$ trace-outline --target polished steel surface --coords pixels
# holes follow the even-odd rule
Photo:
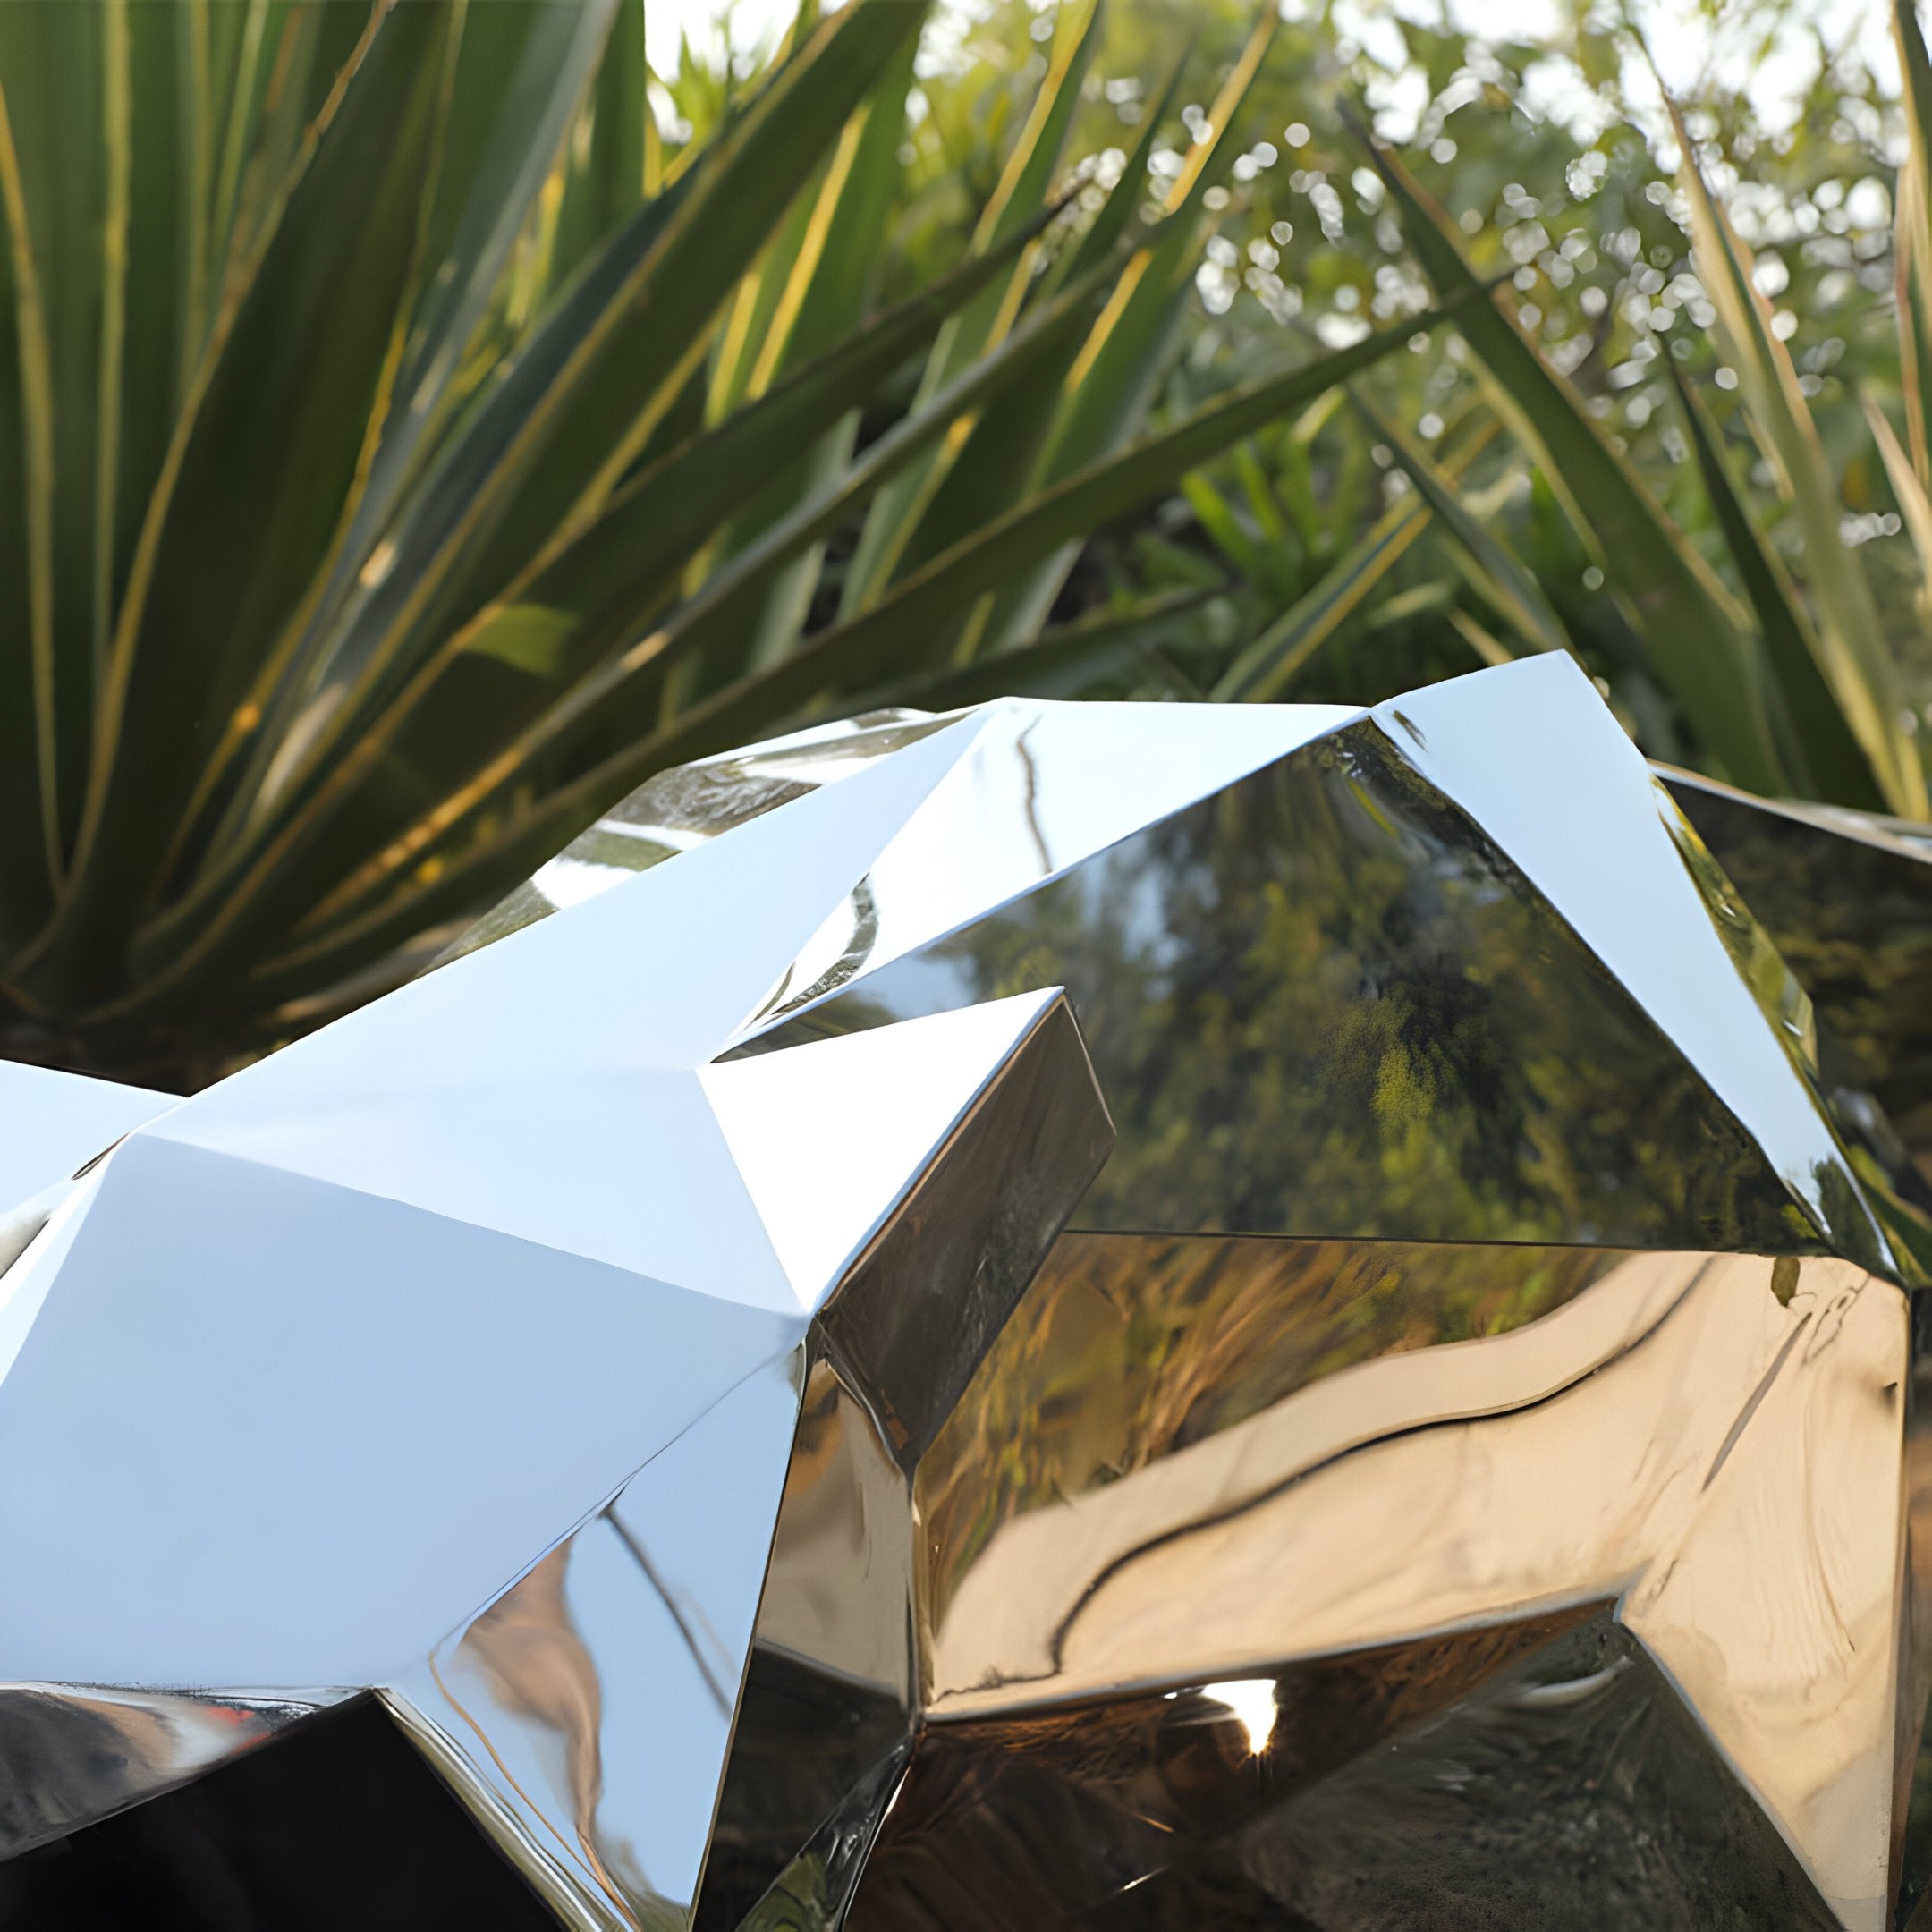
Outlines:
[[[987,1362],[919,1478],[928,1538],[926,1700],[935,1720],[974,1719],[1209,1682],[1273,1678],[1292,1663],[1604,1600],[1677,1685],[1845,1924],[1881,1923],[1890,1844],[1904,1538],[1901,1471],[1909,1338],[1905,1296],[1893,1284],[1831,1260],[1064,1235],[1035,1286],[1032,1304]],[[1134,1360],[1134,1334],[1168,1341],[1157,1375]]]
[[[627,878],[825,784],[836,781],[942,727],[949,719],[913,711],[879,711],[664,772],[630,793],[481,919],[443,954],[437,964],[487,945],[524,927],[624,883]]]
[[[935,1298],[953,1284],[936,1253],[1016,1298],[1031,1262],[1007,1278],[972,1241],[1041,1214],[1035,1164],[978,1155],[937,1220],[918,1210],[996,1091],[1003,1152],[1025,1147],[1029,1109],[1055,1123],[1063,1102],[1029,1072],[1037,1062],[1072,1078],[1104,1125],[1072,1021],[1051,988],[854,1040],[714,1069],[704,1064],[953,753],[941,733],[799,801],[781,880],[767,818],[612,895],[471,955],[137,1130],[69,1190],[0,1281],[0,1656],[21,1694],[0,1701],[0,1763],[24,1756],[40,1796],[20,1811],[13,1849],[155,1792],[220,1752],[204,1738],[120,1753],[110,1775],[78,1790],[44,1759],[48,1700],[90,1713],[106,1697],[178,1733],[185,1686],[217,1705],[325,1704],[372,1686],[504,1851],[565,1919],[620,1925],[687,1908],[696,1888],[784,1479],[814,1317],[914,1213]],[[692,973],[651,941],[735,900],[743,928],[722,969]],[[1055,1198],[1063,1216],[1105,1153],[1089,1125],[1072,1140],[1085,1165]],[[899,1401],[916,1407],[926,1366],[913,1362]],[[258,1733],[237,1719],[229,1755]]]
[[[126,1133],[175,1105],[177,1097],[80,1075],[0,1061],[0,1217],[19,1202],[66,1181]]]
[[[1121,1135],[1121,1148],[1079,1213],[1085,1224],[1444,1240],[1521,1240],[1840,1254],[1919,1278],[1917,1257],[1895,1254],[1789,1020],[1803,1001],[1741,906],[1716,907],[1659,813],[1666,802],[1580,673],[1553,658],[1434,688],[1412,706],[1426,716],[1446,689],[1491,690],[1512,728],[1484,738],[1481,707],[1436,736],[1436,761],[1456,784],[1441,745],[1472,740],[1496,808],[1479,820],[1430,780],[1375,719],[1346,723],[911,953],[858,971],[836,990],[746,1038],[741,1055],[964,1005],[1043,979],[1068,988]],[[1541,811],[1553,826],[1576,820],[1579,860],[1566,871],[1534,822],[1548,781],[1512,806],[1506,754],[1528,726],[1507,700],[1518,685],[1565,724],[1584,802]],[[1095,764],[1093,784],[1132,796],[1142,784],[1138,765]],[[1614,888],[1592,883],[1606,846],[1628,850],[1629,881]],[[1654,987],[1687,1047],[1643,1003]]]
[[[572,1928],[1104,1928],[1888,1926],[1932,1877],[1932,1756],[1919,1743],[1932,1664],[1932,1478],[1913,1294],[1932,1265],[1932,1195],[1890,1113],[1913,1123],[1915,852],[1893,831],[1775,813],[1648,773],[1573,665],[1551,656],[1374,708],[995,705],[822,726],[651,780],[411,985],[185,1101],[0,1066],[0,1911],[68,1925],[78,1860],[155,1860],[144,1882],[275,1915],[244,1859],[116,1826],[238,1778],[309,1798],[278,1843],[308,1885],[328,1861],[300,1832],[384,1739],[444,1807],[438,1872],[479,1860],[535,1911]],[[1868,903],[1750,910],[1792,837],[1813,877],[1885,861]]]
[[[1734,928],[1750,917],[1701,889],[1673,837],[1682,825],[1670,798],[1572,661],[1559,653],[1504,670],[1448,682],[1376,708],[1375,720],[1419,773],[1483,827],[1677,1047],[1756,1140],[1816,1225],[1828,1226],[1852,1214],[1864,1224],[1835,1226],[1835,1237],[1884,1258],[1883,1237],[1865,1209],[1828,1196],[1847,1159],[1818,1096],[1809,1004],[1777,959],[1767,1016],[1762,986],[1736,968]],[[1507,760],[1489,755],[1485,741],[1493,732],[1512,744]]]
[[[1892,1239],[1915,1250],[1922,1266],[1932,1265],[1932,839],[1895,821],[1860,813],[1764,801],[1691,774],[1667,769],[1660,774],[1677,805],[1800,979],[1815,1010],[1820,1085]]]

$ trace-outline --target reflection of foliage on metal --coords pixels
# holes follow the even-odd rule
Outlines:
[[[1047,983],[1069,987],[1123,1140],[1080,1216],[1096,1225],[1192,1224],[1262,1232],[1427,1233],[1435,1238],[1801,1247],[1816,1239],[1793,1224],[1794,1208],[1699,1077],[1490,840],[1362,724],[1325,740],[1090,860],[1088,867],[930,946],[921,959],[884,967],[794,1023],[801,1033],[910,1016],[946,995],[941,963],[984,999]]]
[[[381,1739],[434,1767],[421,1818],[469,1812],[468,1859],[580,1928],[1098,1925],[1124,1900],[1155,1932],[1355,1923],[1366,1895],[1416,1922],[1881,1927],[1927,1869],[1908,1789],[1925,1695],[1923,1365],[1912,1345],[1921,1183],[1871,1092],[1841,1084],[1829,985],[1817,1019],[1769,934],[1568,658],[1554,652],[1374,708],[993,705],[814,731],[659,780],[623,803],[419,982],[189,1100],[0,1067],[42,1135],[0,1145],[4,1191],[30,1201],[4,1285],[29,1333],[0,1374],[0,1445],[63,1441],[59,1458],[0,1454],[0,1630],[30,1672],[0,1699],[0,1751],[30,1787],[0,1864],[0,1919],[74,1920],[104,1871],[159,1909],[179,1876],[146,1851],[224,1780],[272,1794],[335,1741],[373,1766],[382,1745],[318,1707],[373,1691]],[[275,1921],[339,1810],[310,1800],[235,1882]],[[228,1352],[275,1365],[207,1405],[181,1399]],[[237,1678],[336,1686],[268,1709],[252,1694],[179,1691]],[[131,1745],[76,1773],[76,1749],[109,1731]]]
[[[1766,803],[1708,781],[1674,772],[1668,781],[1685,816],[1714,850],[1767,935],[1816,1004],[1815,1071],[1855,1170],[1896,1244],[1913,1252],[1919,1267],[1932,1271],[1932,846],[1899,821]]]
[[[1688,775],[1670,774],[1672,792],[1811,995],[1820,1018],[1821,1054],[1841,1082],[1870,1090],[1916,1159],[1932,1174],[1932,848],[1914,827],[1851,814],[1828,817],[1772,805]]]
[[[927,1614],[942,1618],[956,1576],[969,1567],[996,1526],[1011,1515],[1116,1479],[1260,1411],[1306,1384],[1394,1349],[1420,1349],[1503,1333],[1536,1319],[1584,1291],[1616,1261],[1614,1251],[1578,1248],[1413,1247],[1400,1243],[1275,1241],[1243,1237],[1069,1233],[1061,1238],[1030,1292],[1026,1321],[1009,1325],[919,1472],[920,1516],[947,1567],[928,1580]]]

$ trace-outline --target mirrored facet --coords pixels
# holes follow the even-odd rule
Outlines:
[[[1839,1923],[1659,1666],[1600,1604],[1581,1604],[1526,1618],[1296,1662],[1237,1685],[1211,1685],[928,1728],[899,1789],[846,1926],[853,1932],[903,1928],[1048,1924],[1114,1932],[1277,1932],[1284,1927],[1573,1928],[1614,1932],[1631,1927],[1773,1927],[1833,1932]]]
[[[972,744],[794,961],[746,1032],[753,1031],[910,953],[1053,878],[1124,838],[1355,719],[1360,712],[1331,706],[1149,707],[1131,704],[1068,704],[1006,699],[974,714]]]
[[[750,1043],[745,1052],[971,1004],[1033,983],[1066,987],[1122,1141],[1077,1219],[1098,1226],[1813,1250],[1825,1241],[1739,1118],[1485,831],[1413,770],[1376,725],[1365,721],[1318,740],[953,934],[874,972]],[[1795,1107],[1810,1104],[1798,1071],[1785,1064]],[[1840,1192],[1858,1208],[1857,1183],[1835,1170]],[[1736,979],[1721,948],[1713,970]]]
[[[439,970],[80,1157],[0,1230],[0,1920],[56,1926],[800,1928],[1818,1925],[1878,1932],[1932,1874],[1926,1437],[1911,1411],[1928,1373],[1905,1289],[1932,1254],[1932,1214],[1885,1109],[1912,1110],[1910,937],[1833,912],[1813,967],[1818,1004],[1572,668],[1551,658],[1378,709],[997,705],[820,727],[652,781],[507,903]],[[1770,816],[1916,869],[1896,834]]]
[[[1932,841],[1904,835],[1897,820],[1761,801],[1688,773],[1665,769],[1660,775],[1679,808],[1801,983],[1816,1014],[1820,1084],[1860,1176],[1894,1236],[1932,1263]]]
[[[813,1888],[810,1875],[796,1869],[814,1842],[855,1832],[860,1841],[848,1853],[860,1864],[878,1821],[876,1800],[910,1752],[917,1707],[911,1614],[915,1531],[906,1481],[877,1423],[832,1363],[821,1357],[809,1377],[695,1921],[702,1932],[742,1924],[767,1895]]]
[[[945,726],[952,719],[900,709],[863,715],[660,773],[618,802],[452,945],[436,963],[445,963],[624,882],[626,878],[883,758]]]
[[[434,1727],[439,1764],[539,1889],[614,1924],[682,1919],[696,1893],[765,1572],[799,1402],[796,1357],[778,1360],[748,1377],[642,1468],[606,1506],[429,1657],[388,1686],[390,1698],[408,1700],[412,1728]]]
[[[1905,1297],[1894,1286],[1836,1260],[1255,1241],[1065,1234],[918,1475],[928,1540],[928,1709],[944,1724],[1278,1674],[1283,1661],[1496,1623],[1573,1601],[1603,1599],[1665,1670],[1845,1925],[1878,1925],[1885,1903],[1894,1784],[1903,1516],[1899,1484],[1908,1348]]]
[[[572,911],[459,961],[233,1076],[175,1112],[156,1131],[373,1194],[392,1194],[431,1212],[716,1294],[782,1309],[798,1305],[701,1094],[696,1072],[760,999],[792,953],[967,742],[957,725],[686,854]]]
[[[13,1679],[164,1686],[368,1686],[458,1625],[750,1370],[793,1344],[796,1321],[275,1168],[137,1133],[91,1177],[97,1182],[0,1393],[0,1654]],[[178,1258],[163,1293],[135,1259],[149,1253]],[[31,1252],[10,1274],[36,1271]]]
[[[494,1848],[374,1698],[364,1695],[257,1745],[193,1781],[73,1834],[0,1863],[0,1922],[11,1927],[182,1932],[259,1927],[280,1932],[417,1932],[430,1925],[489,1927],[492,1932],[550,1932],[564,1923]]]
[[[176,1097],[108,1081],[0,1060],[0,1218],[16,1205],[69,1178],[122,1136],[176,1105]],[[0,1267],[9,1258],[0,1251]]]
[[[122,1690],[109,1685],[0,1684],[0,1859],[5,1859],[174,1787],[214,1765],[253,1749],[301,1718],[343,1699],[325,1693],[304,1702],[280,1697]]]
[[[699,1078],[733,1159],[802,1306],[813,1309],[885,1218],[918,1170],[908,1158],[941,1147],[985,1084],[987,1072],[1012,1055],[1058,1000],[1049,990],[867,1033],[811,1043],[747,1061],[703,1068]]]
[[[1786,1186],[1840,1250],[1886,1267],[1893,1259],[1866,1204],[1848,1180],[1848,1162],[1813,1089],[1808,1013],[1783,962],[1767,946],[1750,959],[1750,912],[1701,888],[1678,844],[1674,805],[1571,657],[1552,652],[1506,668],[1446,682],[1377,708],[1372,715],[1412,766],[1474,819],[1633,996],[1757,1141]],[[1760,997],[1751,980],[1765,971],[1774,978]]]
[[[697,1920],[701,1928],[757,1922],[765,1900],[776,1922],[803,1895],[828,1912],[859,1868],[878,1816],[868,1799],[886,1793],[910,1749],[928,1678],[918,1632],[918,1580],[925,1537],[914,1497],[913,1471],[1020,1302],[1044,1253],[1110,1149],[1113,1135],[1078,1030],[1063,1001],[1055,999],[1038,1017],[894,1215],[842,1282],[815,1324],[808,1378]]]

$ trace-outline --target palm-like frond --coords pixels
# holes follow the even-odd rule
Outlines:
[[[1673,360],[1666,358],[1714,529],[1744,594],[1737,598],[1516,319],[1506,291],[1477,301],[1478,279],[1450,223],[1397,157],[1357,126],[1401,219],[1411,252],[1438,292],[1469,299],[1459,323],[1488,401],[1583,542],[1657,683],[1732,780],[1761,792],[1815,798],[1925,818],[1928,791],[1912,715],[1861,562],[1841,538],[1843,496],[1791,356],[1754,282],[1752,258],[1699,167],[1696,142],[1681,117],[1675,123],[1683,195],[1700,285],[1710,300],[1717,344],[1735,377],[1751,440],[1778,484],[1803,561],[1796,580],[1755,522],[1726,467],[1724,436]],[[1499,538],[1465,517],[1403,433],[1384,420],[1375,431],[1415,483],[1422,502],[1398,504],[1348,557],[1228,674],[1227,696],[1276,691],[1326,633],[1316,628],[1327,602],[1351,595],[1355,577],[1407,546],[1430,513],[1451,530],[1477,593],[1523,648],[1554,648],[1564,641],[1561,621]],[[1928,188],[1932,66],[1911,0],[1894,7],[1911,146],[1899,172],[1894,232],[1904,436],[1867,400],[1877,453],[1919,550],[1925,583],[1919,607],[1932,610],[1932,470],[1928,469],[1924,377],[1932,302],[1932,194]],[[1506,648],[1457,611],[1457,629],[1482,654]]]
[[[1097,30],[1093,4],[1066,9],[1046,75],[964,263],[895,307],[873,306],[923,9],[904,0],[856,0],[793,43],[666,167],[648,111],[640,2],[244,0],[82,7],[22,0],[0,15],[0,446],[20,453],[0,494],[0,1013],[13,1050],[189,1077],[404,969],[398,947],[491,898],[652,769],[840,699],[955,681],[969,659],[1011,653],[1016,679],[1092,655],[1094,640],[1042,635],[1055,593],[1084,534],[1408,338],[1414,325],[1265,379],[1148,434],[1147,418],[1192,274],[1205,185],[1269,43],[1271,7],[1148,226],[1140,153],[1082,233],[1055,222],[1063,142]],[[867,441],[860,426],[909,362],[926,359],[911,411]],[[835,613],[820,594],[827,544],[857,536]]]

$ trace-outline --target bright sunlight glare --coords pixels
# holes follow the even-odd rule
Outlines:
[[[1270,1679],[1221,1682],[1203,1686],[1200,1694],[1224,1706],[1242,1724],[1246,1731],[1250,1756],[1259,1756],[1267,1749],[1276,1721],[1275,1683]]]

